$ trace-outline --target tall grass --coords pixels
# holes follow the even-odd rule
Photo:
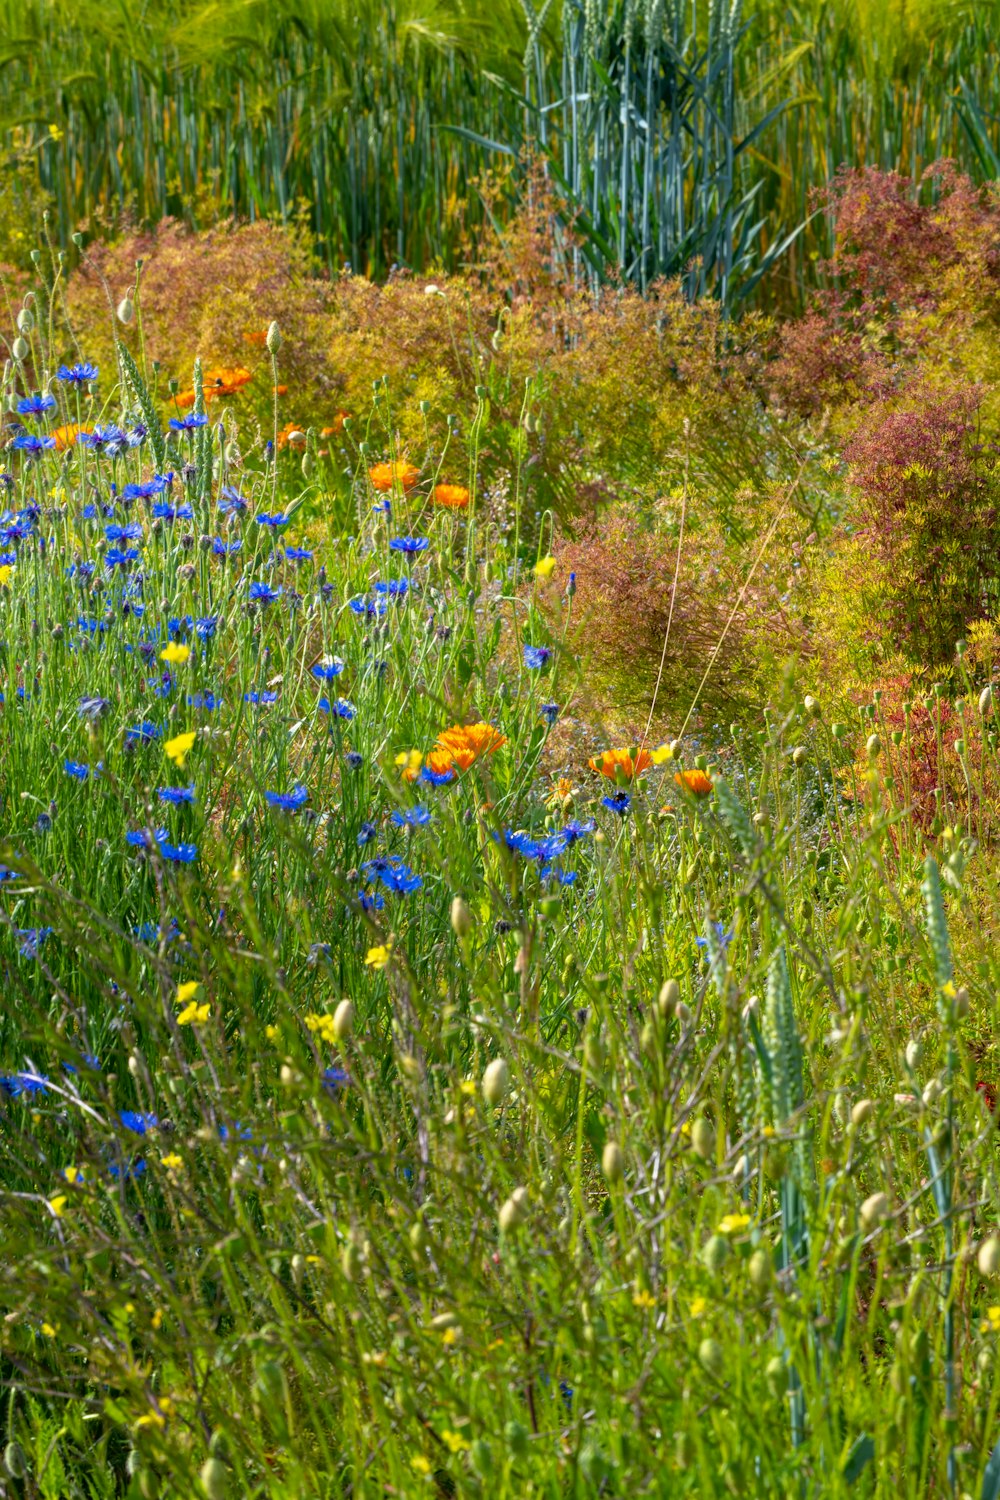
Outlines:
[[[841,166],[867,163],[914,172],[944,154],[982,176],[985,156],[963,126],[957,96],[974,99],[996,145],[996,48],[990,8],[968,4],[920,7],[763,0],[748,7],[625,0],[536,8],[507,1],[486,11],[459,3],[328,6],[297,0],[135,10],[49,0],[5,1],[0,18],[0,123],[33,161],[53,201],[61,244],[82,219],[128,211],[147,221],[171,212],[201,224],[221,214],[306,218],[328,262],[382,275],[393,265],[457,264],[486,212],[475,181],[529,140],[547,154],[575,216],[580,250],[593,275],[624,274],[642,282],[701,257],[690,283],[734,301],[752,292],[776,301],[799,298],[814,276],[814,259],[827,248],[821,220],[786,244],[786,236],[810,221],[810,194]],[[756,275],[780,249],[782,270],[759,289]]]

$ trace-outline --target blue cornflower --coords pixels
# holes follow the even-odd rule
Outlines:
[[[430,545],[430,539],[410,536],[391,539],[389,545],[391,549],[409,555],[413,555],[425,551]]]
[[[64,761],[64,770],[67,775],[82,782],[88,779],[90,772],[90,766],[84,763],[78,763],[66,758]]]
[[[109,699],[94,695],[96,696],[81,696],[78,705],[78,716],[94,723],[105,714],[110,706]]]
[[[213,555],[225,557],[237,554],[242,549],[243,543],[241,537],[228,542],[217,536],[212,540],[212,549]]]
[[[98,373],[98,367],[88,362],[79,362],[71,366],[64,365],[60,366],[56,378],[63,382],[79,385],[96,380]]]
[[[554,725],[560,713],[560,706],[555,703],[547,703],[541,705],[539,710],[541,715],[550,726]]]
[[[282,513],[258,513],[255,519],[257,524],[268,527],[275,530],[283,527],[288,524],[289,518]]]
[[[158,836],[158,847],[160,855],[164,860],[175,863],[193,863],[198,857],[197,846],[193,843],[181,843],[176,845],[168,842],[165,837]]]
[[[252,1128],[243,1126],[240,1122],[235,1122],[231,1130],[226,1124],[219,1124],[218,1133],[220,1141],[224,1143],[230,1139],[241,1140],[252,1140]]]
[[[151,721],[144,721],[140,724],[125,730],[125,744],[147,743],[159,737],[162,731],[158,725]]]
[[[78,433],[77,442],[90,448],[97,454],[106,454],[111,457],[115,457],[126,447],[130,446],[128,434],[116,424],[99,425],[91,431]]]
[[[115,524],[106,524],[104,530],[107,542],[136,541],[141,540],[144,534],[142,525],[139,521],[125,525]]]
[[[356,841],[359,847],[362,847],[377,837],[377,828],[374,822],[366,821],[361,824]]]
[[[720,921],[715,921],[711,924],[720,950],[724,953],[733,939],[734,931],[726,932],[724,924]],[[705,936],[697,936],[696,945],[700,948],[707,948],[710,940]]]
[[[385,906],[385,900],[383,896],[377,892],[371,893],[360,890],[358,899],[362,910],[369,913],[382,911]]]
[[[456,780],[458,773],[454,767],[449,767],[441,771],[435,770],[425,763],[421,768],[420,780],[434,786],[440,786],[448,784]]]
[[[172,471],[165,475],[157,474],[150,480],[140,483],[127,484],[122,492],[122,499],[127,502],[138,500],[150,500],[161,494],[165,493],[171,487],[174,476]]]
[[[282,585],[273,590],[266,582],[255,581],[250,583],[249,590],[249,597],[251,601],[268,604],[276,600],[283,592]]]
[[[286,547],[284,550],[284,556],[287,560],[297,562],[312,560],[314,554],[312,550],[300,547]]]
[[[158,789],[158,796],[160,801],[175,805],[188,804],[193,804],[195,800],[195,787],[193,783],[188,787],[163,787]]]
[[[631,808],[632,798],[628,793],[621,792],[602,797],[602,804],[610,810],[623,817],[627,815]]]
[[[147,849],[152,847],[154,841],[146,830],[128,830],[125,835],[127,844],[131,847]],[[156,830],[156,840],[166,839],[169,833],[166,829]]]
[[[218,503],[218,510],[224,514],[233,513],[241,513],[248,508],[249,502],[237,489],[231,486],[224,486],[221,491],[221,496]]]
[[[312,675],[323,681],[331,681],[344,671],[344,662],[338,658],[332,657],[326,657],[312,666],[311,671]]]
[[[175,432],[192,432],[206,425],[209,419],[207,414],[192,413],[182,418],[170,418],[169,427]]]
[[[172,522],[177,519],[186,520],[193,520],[193,510],[191,504],[186,502],[176,506],[164,501],[159,501],[152,506],[152,518]]]
[[[409,809],[397,809],[392,813],[391,820],[395,826],[413,828],[427,824],[431,819],[431,811],[422,805],[417,805]]]
[[[382,581],[378,581],[374,583],[373,587],[376,592],[387,596],[391,599],[397,600],[406,596],[410,586],[409,580],[405,578]]]
[[[196,709],[203,709],[207,711],[214,711],[221,707],[223,700],[211,690],[203,693],[188,694],[186,700],[188,705]]]
[[[55,398],[50,395],[41,395],[37,394],[21,399],[17,405],[17,412],[23,416],[39,416],[54,408],[56,404]]]
[[[422,887],[422,878],[411,870],[403,861],[394,856],[390,857],[380,856],[362,866],[361,871],[370,883],[381,882],[388,890],[403,894],[408,894]]]
[[[144,1136],[148,1130],[154,1129],[159,1125],[158,1115],[127,1110],[119,1112],[119,1119],[122,1125],[129,1131],[140,1136]]]
[[[22,957],[32,959],[37,958],[39,945],[55,930],[50,926],[39,928],[15,929],[15,935],[22,940],[19,952]]]
[[[565,886],[571,886],[576,883],[578,876],[578,871],[567,871],[555,863],[550,863],[541,865],[539,872],[541,881],[552,881]]]
[[[323,1087],[330,1093],[335,1095],[350,1082],[348,1072],[336,1066],[331,1066],[324,1070],[322,1077]]]
[[[10,1097],[17,1097],[22,1094],[46,1094],[48,1081],[47,1076],[30,1073],[22,1072],[11,1075],[0,1076],[0,1089]]]
[[[15,486],[15,481],[13,475],[6,471],[0,471],[0,490],[5,490],[8,492],[12,492]]]
[[[122,568],[139,559],[140,553],[139,549],[133,547],[128,549],[110,548],[105,555],[105,562],[107,567],[112,570],[117,566]]]
[[[523,650],[524,663],[529,670],[536,670],[544,667],[553,654],[551,648],[534,646],[525,644]]]
[[[243,700],[248,703],[258,705],[269,705],[278,701],[278,692],[271,690],[258,691],[252,690],[243,694]]]
[[[12,444],[13,449],[26,453],[30,458],[37,458],[44,451],[55,449],[55,438],[48,436],[40,436],[29,433],[22,433],[15,437]]]
[[[388,610],[385,599],[367,600],[363,594],[349,600],[349,607],[354,613],[372,618],[378,618],[384,616]]]
[[[562,829],[562,833],[570,846],[585,836],[594,832],[596,828],[596,822],[592,819],[583,822],[574,819],[567,822]]]
[[[172,637],[189,633],[194,625],[194,618],[189,614],[184,616],[168,618],[167,626],[168,632]]]
[[[355,717],[357,711],[354,705],[345,699],[339,698],[331,702],[327,697],[320,697],[317,706],[320,711],[344,720],[350,720]]]
[[[108,1165],[108,1173],[113,1180],[121,1180],[126,1181],[134,1180],[144,1175],[147,1169],[147,1165],[144,1159],[139,1158],[123,1165],[111,1161]]]
[[[296,811],[304,805],[309,799],[309,792],[303,785],[298,785],[290,792],[283,793],[271,791],[265,791],[265,798],[269,805],[284,811]]]
[[[361,769],[364,763],[364,758],[361,753],[354,751],[348,751],[345,757],[347,763],[351,770],[357,770]]]
[[[208,639],[214,636],[218,622],[218,615],[196,618],[194,625],[195,633],[202,639]]]

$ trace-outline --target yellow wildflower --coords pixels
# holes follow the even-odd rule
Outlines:
[[[452,1454],[457,1454],[470,1448],[471,1444],[458,1432],[448,1429],[444,1429],[441,1435],[443,1440]]]
[[[376,970],[383,970],[390,961],[391,953],[391,945],[379,945],[371,948],[367,951],[365,963]]]
[[[635,1307],[646,1310],[656,1307],[656,1297],[647,1289],[638,1290],[633,1296],[632,1301]]]
[[[57,1329],[54,1326],[47,1322],[43,1322],[41,1329],[43,1335],[49,1338],[56,1338]]]
[[[48,126],[48,135],[51,140],[56,143],[63,139],[64,132],[58,124],[51,122]]]
[[[210,1005],[206,1003],[199,1006],[196,1002],[191,1002],[177,1015],[177,1022],[179,1026],[202,1023],[207,1020],[210,1014]]]
[[[690,1309],[690,1314],[692,1318],[701,1318],[707,1309],[707,1299],[702,1296],[697,1296],[691,1300]]]
[[[63,1174],[66,1181],[71,1184],[75,1184],[82,1175],[81,1170],[75,1166],[69,1166],[64,1169]]]
[[[48,1205],[54,1217],[58,1218],[62,1217],[64,1207],[67,1201],[66,1195],[58,1195],[49,1200]]]
[[[279,1028],[275,1025],[268,1025],[265,1029],[265,1035],[268,1040],[273,1041],[279,1036]]]
[[[556,566],[556,558],[550,555],[538,560],[534,566],[534,573],[536,577],[541,580],[547,580],[553,572]]]
[[[165,753],[179,768],[183,768],[187,756],[193,747],[196,737],[196,731],[188,731],[180,734],[165,742],[164,749]]]
[[[161,1164],[171,1171],[180,1170],[183,1166],[183,1158],[176,1153],[172,1152],[161,1157]]]
[[[401,772],[404,779],[411,782],[415,780],[419,773],[422,765],[423,759],[422,753],[414,748],[410,750],[402,752],[395,757],[395,764],[401,768]]]
[[[425,1476],[432,1474],[432,1466],[429,1460],[423,1454],[417,1454],[411,1460],[411,1467],[418,1473]]]
[[[12,565],[2,565],[0,568],[0,586],[8,585],[13,571]]]
[[[725,1215],[718,1226],[718,1233],[725,1235],[738,1233],[747,1227],[751,1221],[750,1215],[743,1213]]]
[[[176,1003],[182,1005],[191,1000],[197,993],[201,984],[197,981],[189,981],[179,985],[177,990]]]
[[[164,1314],[162,1308],[157,1308],[154,1312],[151,1321],[151,1325],[154,1331],[159,1330],[163,1322]]]
[[[170,665],[182,666],[188,661],[191,655],[191,648],[187,645],[174,642],[170,642],[160,654],[160,659]]]
[[[663,744],[654,749],[651,753],[652,762],[654,766],[658,766],[673,758],[673,753],[670,744]]]

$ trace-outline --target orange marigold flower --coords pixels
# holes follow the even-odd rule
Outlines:
[[[78,424],[69,424],[56,428],[51,434],[55,440],[56,451],[65,451],[74,445],[79,434],[88,430],[85,426]]]
[[[465,771],[482,755],[491,754],[506,742],[506,738],[489,723],[480,722],[468,726],[456,725],[444,731],[438,736],[434,754],[447,755],[458,770]],[[435,766],[435,770],[443,768]]]
[[[706,773],[698,768],[677,772],[674,777],[675,783],[698,797],[709,795],[713,789],[712,782]]]
[[[295,421],[290,421],[281,428],[277,435],[277,448],[282,449],[288,446],[298,449],[304,448],[306,444],[306,435]]]
[[[433,496],[434,502],[441,507],[452,509],[463,509],[468,507],[471,497],[469,490],[463,486],[448,484],[439,484],[434,487]]]
[[[251,372],[242,367],[219,367],[205,372],[203,376],[203,390],[206,404],[210,404],[216,398],[234,395],[253,378]],[[180,393],[174,398],[176,405],[183,410],[195,405],[196,397],[194,389],[190,389]]]
[[[401,461],[393,463],[383,463],[373,466],[369,471],[369,477],[375,490],[384,493],[391,491],[396,483],[405,491],[413,488],[419,477],[419,470],[412,465]]]
[[[344,424],[349,414],[342,410],[338,410],[334,417],[332,425],[325,426],[321,430],[321,437],[326,438],[339,434],[343,430]]]
[[[625,748],[604,750],[599,757],[589,759],[589,768],[612,780],[617,780],[620,774],[622,778],[630,780],[651,764],[651,756],[644,748],[634,751]]]
[[[187,391],[181,392],[174,397],[174,401],[176,406],[181,409],[186,409],[195,405],[196,396],[194,390],[192,389]]]

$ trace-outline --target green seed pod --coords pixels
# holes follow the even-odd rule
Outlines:
[[[471,910],[466,903],[460,896],[456,896],[453,900],[451,907],[450,919],[453,930],[460,940],[465,938],[472,929],[473,921]]]
[[[522,1458],[528,1451],[528,1431],[517,1419],[510,1419],[505,1426],[505,1438],[509,1452],[516,1458]]]
[[[977,1254],[977,1264],[980,1274],[984,1277],[994,1277],[1000,1269],[1000,1238],[995,1235],[991,1235],[980,1244]]]
[[[779,1356],[774,1356],[767,1364],[765,1368],[765,1376],[768,1387],[772,1395],[778,1398],[782,1397],[787,1393],[789,1382],[788,1369],[783,1359]]]
[[[875,1108],[872,1100],[865,1098],[856,1102],[851,1111],[851,1120],[854,1127],[859,1127],[868,1121],[874,1114]]]
[[[619,1144],[610,1139],[605,1145],[602,1154],[601,1164],[603,1173],[607,1181],[613,1184],[622,1180],[625,1168],[625,1159],[624,1154]]]
[[[716,1233],[709,1238],[702,1250],[702,1259],[708,1270],[714,1274],[720,1271],[728,1259],[731,1253],[731,1248],[725,1236]]]
[[[808,752],[806,748],[802,746],[797,746],[792,753],[792,760],[796,768],[801,768],[806,762],[808,758]]]
[[[702,1116],[694,1121],[691,1131],[691,1145],[696,1154],[705,1161],[714,1160],[716,1152],[716,1129],[706,1117]]]
[[[19,312],[16,319],[16,325],[19,333],[26,335],[30,333],[34,326],[34,318],[33,314],[29,308],[23,307]]]
[[[25,1478],[27,1473],[27,1462],[23,1448],[17,1440],[13,1439],[7,1443],[4,1452],[4,1466],[7,1472],[12,1478],[19,1479]]]
[[[724,1369],[724,1351],[722,1346],[717,1340],[707,1337],[701,1341],[698,1350],[698,1359],[704,1369],[715,1379],[720,1379]]]
[[[506,1097],[510,1084],[509,1069],[505,1058],[499,1057],[491,1061],[484,1072],[481,1086],[484,1100],[493,1107],[498,1107]]]
[[[763,1293],[771,1286],[773,1270],[772,1256],[768,1249],[763,1246],[758,1246],[751,1255],[747,1267],[748,1278],[754,1290]]]
[[[209,1457],[203,1465],[200,1471],[200,1479],[209,1500],[224,1500],[227,1488],[228,1474],[225,1466],[218,1458]]]
[[[966,748],[964,739],[960,738],[954,741],[954,749],[959,758],[964,757]]]

